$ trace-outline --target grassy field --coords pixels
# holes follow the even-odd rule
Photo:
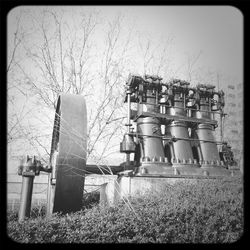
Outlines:
[[[243,235],[243,188],[242,179],[238,177],[229,177],[231,178],[220,180],[198,181],[197,185],[192,185],[186,181],[174,186],[166,186],[161,193],[150,193],[144,196],[131,198],[128,202],[121,202],[114,207],[106,208],[94,203],[95,205],[84,208],[79,212],[65,215],[55,214],[49,218],[44,218],[44,208],[35,208],[33,209],[31,218],[21,223],[17,222],[17,212],[8,212],[8,234],[11,239],[18,242],[33,243],[135,243],[229,243],[237,241]]]

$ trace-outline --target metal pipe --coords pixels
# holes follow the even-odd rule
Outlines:
[[[126,162],[128,166],[130,163],[130,153],[126,153]]]
[[[223,124],[222,126],[223,120],[223,114],[221,110],[220,115],[220,139],[222,142],[223,138]]]
[[[130,133],[130,129],[131,123],[130,125],[131,113],[131,92],[129,89],[127,92],[127,132]]]
[[[20,207],[18,217],[18,221],[20,222],[24,220],[26,216],[27,217],[30,217],[30,215],[32,196],[33,187],[34,177],[36,175],[23,175],[22,178],[22,183],[21,198]]]
[[[127,127],[127,133],[130,133],[130,129],[131,123],[130,124],[131,114],[131,91],[129,90],[127,90],[127,125],[126,123]],[[128,166],[130,163],[130,153],[126,153],[126,162]]]

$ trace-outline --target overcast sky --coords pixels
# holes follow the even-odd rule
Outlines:
[[[195,66],[213,71],[218,72],[226,78],[229,78],[236,82],[243,82],[243,15],[239,10],[231,6],[80,6],[57,6],[55,7],[49,6],[49,9],[81,9],[85,11],[94,9],[100,12],[101,16],[105,19],[112,18],[119,13],[127,18],[127,25],[133,25],[136,30],[142,34],[146,34],[150,37],[156,40],[164,39],[171,36],[173,39],[173,46],[172,53],[174,56],[173,63],[179,71],[184,72],[186,68],[179,68],[185,64],[187,56],[194,57],[201,52],[201,54]],[[20,9],[19,6],[10,12],[8,19],[8,29],[11,31],[14,20]],[[33,7],[37,12],[44,7]],[[24,10],[30,7],[23,6]],[[68,18],[74,18],[74,15]]]
[[[202,55],[197,63],[202,66],[215,70],[221,71],[221,73],[230,77],[234,77],[236,81],[242,82],[243,68],[243,15],[238,9],[228,6],[151,6],[135,7],[128,6],[124,7],[109,7],[101,8],[106,15],[112,15],[115,11],[120,10],[126,13],[136,20],[136,25],[139,30],[149,32],[154,36],[162,37],[170,35],[173,35],[174,41],[175,56],[176,60],[181,60],[181,56],[187,54],[195,54],[202,50]]]
[[[134,20],[136,28],[142,33],[147,33],[153,37],[158,38],[173,36],[174,40],[174,55],[176,66],[181,65],[184,57],[188,55],[192,56],[197,54],[201,51],[200,59],[197,62],[197,67],[200,66],[219,72],[226,77],[232,78],[237,82],[243,82],[243,15],[239,10],[231,6],[123,6],[103,7],[98,7],[105,17],[112,17],[115,13],[120,12],[130,17],[131,21]]]

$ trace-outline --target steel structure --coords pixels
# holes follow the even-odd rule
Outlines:
[[[164,84],[159,76],[151,76],[145,75],[144,77],[138,76],[130,76],[126,84],[126,96],[125,101],[128,107],[127,120],[127,131],[120,146],[120,151],[129,155],[134,152],[134,161],[127,160],[126,165],[127,169],[133,169],[135,175],[187,175],[210,175],[214,176],[221,175],[230,175],[232,170],[236,164],[229,146],[225,151],[226,142],[215,139],[214,132],[218,126],[218,122],[215,118],[222,120],[225,115],[223,111],[224,104],[224,91],[215,91],[215,86],[209,85],[199,84],[195,87],[189,87],[190,83],[176,79]],[[131,103],[137,103],[137,110],[131,110]],[[135,125],[135,131],[131,129],[132,125],[131,120]],[[224,157],[229,153],[231,157]]]

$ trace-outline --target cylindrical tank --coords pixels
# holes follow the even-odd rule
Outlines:
[[[143,134],[142,147],[141,157],[150,157],[150,159],[153,157],[157,157],[159,160],[159,157],[165,157],[163,145],[162,138],[156,136],[161,136],[161,130],[160,123],[158,119],[153,117],[146,117],[144,118],[139,118],[137,121],[137,131],[139,134]]]
[[[154,117],[140,117],[137,121],[137,131],[140,135],[141,134],[145,136],[142,136],[141,151],[141,157],[149,157],[151,161],[155,156],[158,160],[160,157],[165,158],[163,143],[161,136],[162,136],[161,131],[161,125],[159,119],[158,119]],[[153,91],[153,90],[148,89],[146,93],[146,103],[148,104],[142,104],[138,103],[138,111],[155,112],[159,112],[157,104],[157,98]]]
[[[209,124],[198,124],[195,130],[192,134],[193,134],[192,137],[200,140],[198,147],[197,145],[197,149],[199,156],[199,163],[200,161],[202,167],[207,167],[220,165],[220,159],[218,150],[213,133],[214,129],[213,125]],[[208,95],[207,97],[203,96],[200,100],[199,110],[195,111],[192,112],[192,117],[210,120],[213,118],[213,114],[211,111],[211,99]]]
[[[212,125],[208,124],[199,124],[197,127],[196,131],[195,131],[199,140],[201,140],[200,142],[200,146],[203,159],[202,158],[203,162],[202,166],[213,165],[218,165],[216,164],[221,161],[220,160],[218,149],[217,146],[215,142],[207,142],[210,141],[214,141],[214,137],[213,132],[214,129]]]
[[[184,159],[185,160],[189,161],[190,159],[194,161],[191,145],[189,140],[180,140],[182,139],[172,142],[173,144],[174,156],[172,152],[172,158],[179,159],[182,163]],[[186,124],[184,123],[186,122],[174,121],[169,125],[167,127],[167,131],[172,137],[189,139],[188,129]]]
[[[189,140],[183,140],[179,139],[176,141],[171,142],[171,158],[173,164],[178,163],[178,165],[187,164],[186,162],[193,162],[194,159],[191,144]],[[171,135],[173,137],[186,139],[190,139],[189,138],[188,128],[185,122],[181,121],[172,121],[166,128],[166,133]],[[168,114],[172,115],[183,116],[183,117],[187,116],[186,110],[184,108],[184,100],[181,94],[182,93],[175,93],[174,98],[174,102],[173,100],[174,107],[168,108],[167,113]]]

